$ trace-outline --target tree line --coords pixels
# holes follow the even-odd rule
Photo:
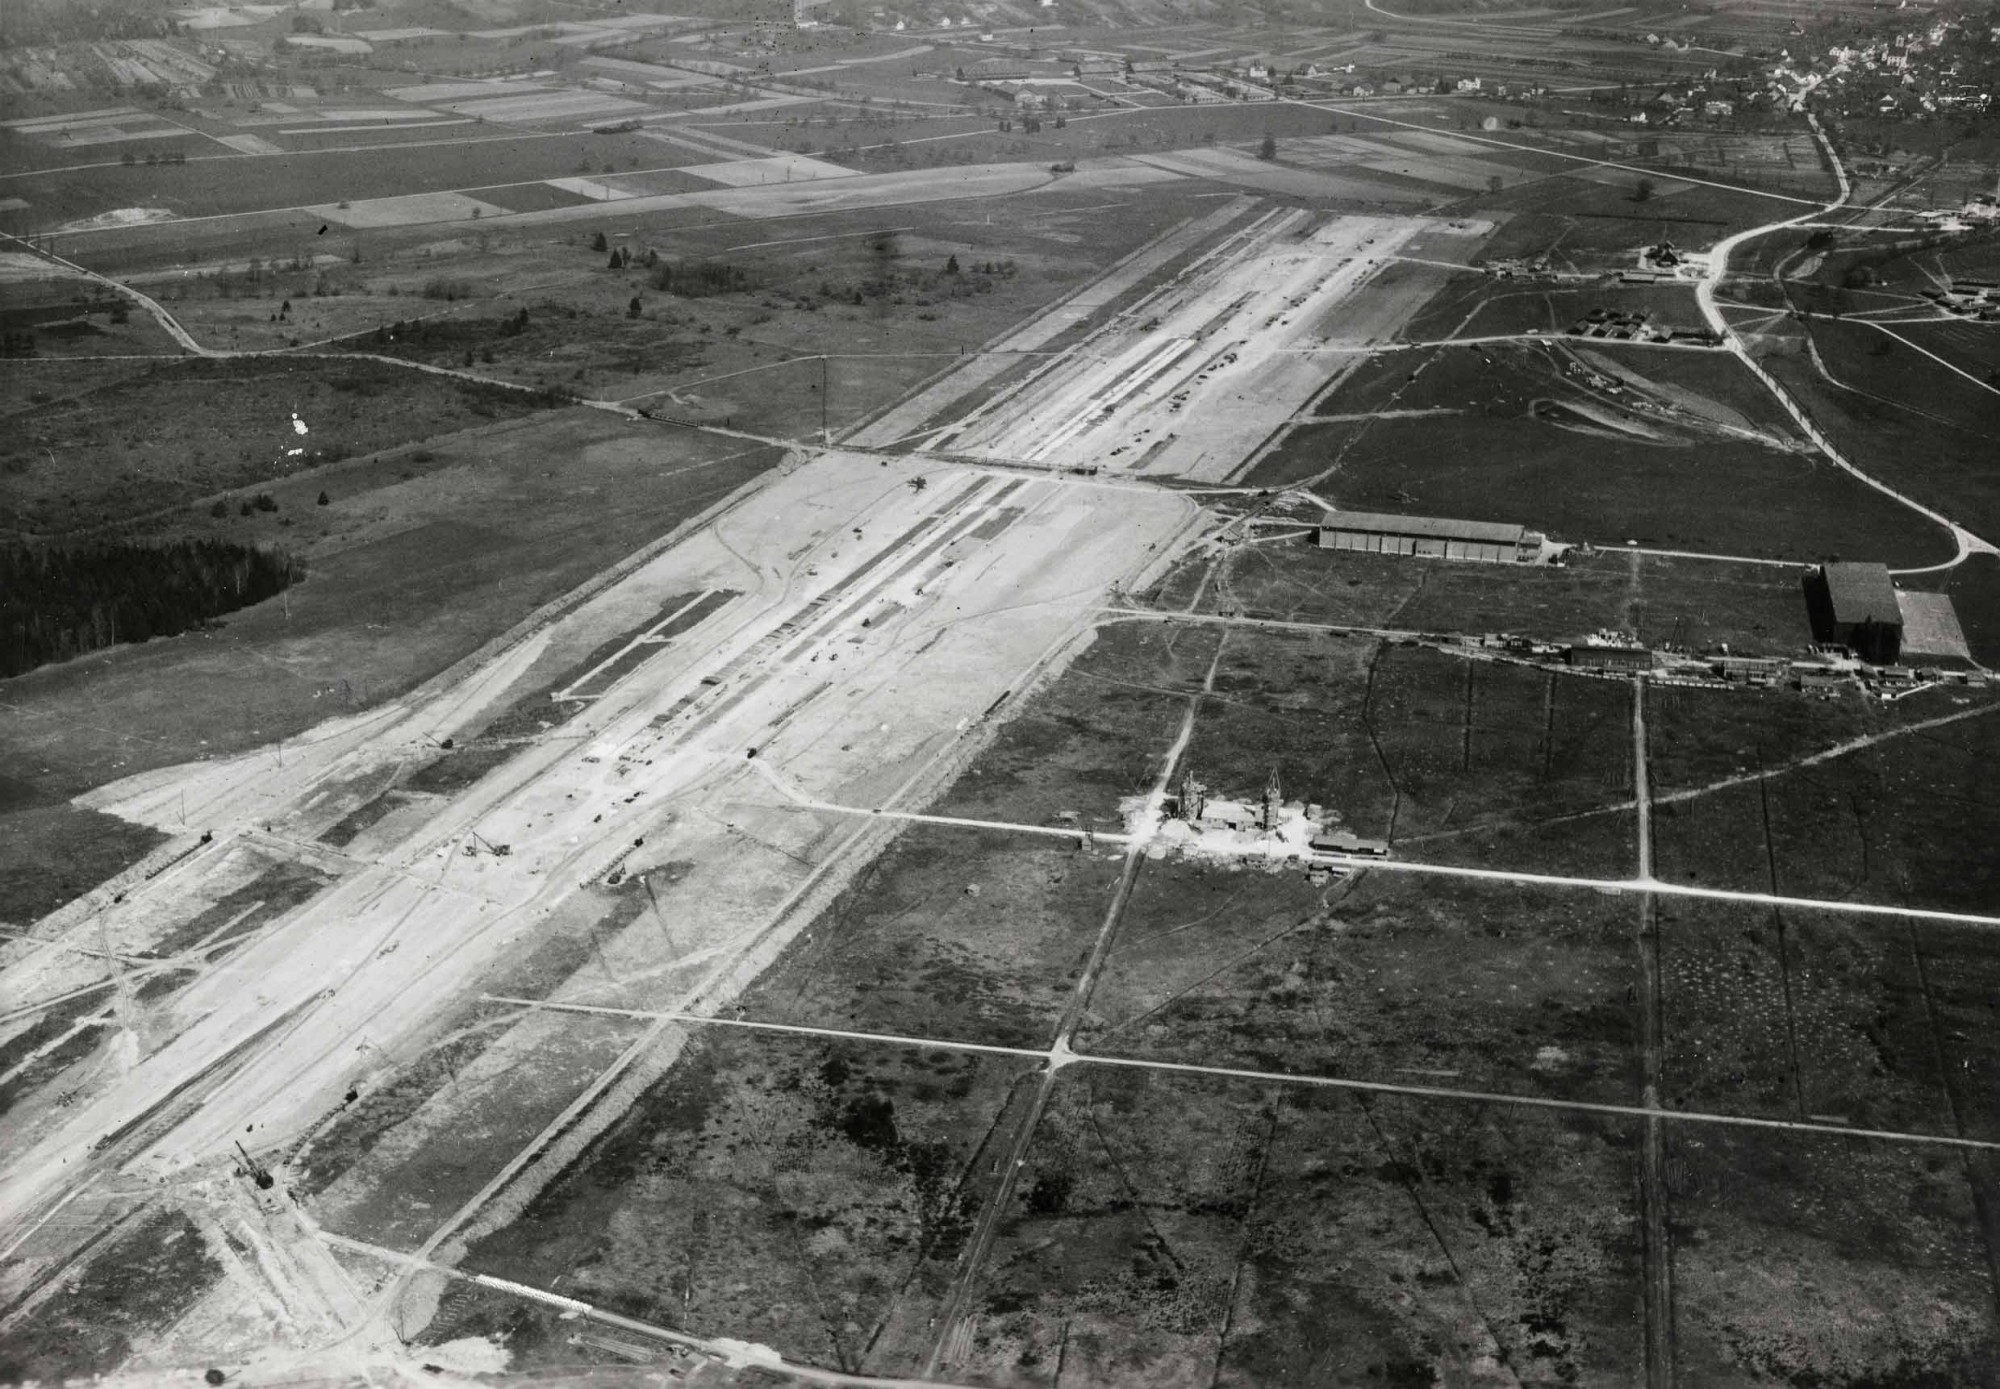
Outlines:
[[[104,543],[74,546],[15,543],[0,545],[0,677],[9,677],[119,643],[139,642],[200,628],[213,618],[273,597],[304,574],[301,565],[281,551],[204,539],[151,544]]]

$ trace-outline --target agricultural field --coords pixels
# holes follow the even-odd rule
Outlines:
[[[602,135],[563,133],[525,139],[518,133],[481,133],[478,126],[452,126],[426,138],[348,148],[311,148],[285,152],[283,158],[229,153],[210,143],[183,164],[126,166],[115,162],[91,169],[86,179],[49,171],[9,180],[9,195],[25,200],[36,213],[38,226],[75,223],[121,208],[158,208],[181,218],[209,218],[269,209],[295,209],[392,194],[405,195],[454,190],[488,195],[505,206],[505,187],[595,172],[664,168],[698,162],[697,156],[636,134]],[[77,242],[79,249],[92,243],[86,236]]]

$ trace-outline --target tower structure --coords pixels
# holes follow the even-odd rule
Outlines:
[[[1177,808],[1180,819],[1192,824],[1200,821],[1206,806],[1206,788],[1196,779],[1191,766],[1184,770],[1180,785]]]

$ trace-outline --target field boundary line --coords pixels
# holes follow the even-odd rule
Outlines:
[[[1868,326],[1877,330],[1934,361],[1983,390],[2000,396],[2000,389],[1965,371],[1937,354],[1897,333],[1883,322],[1872,320],[1861,320]],[[1917,322],[1949,322],[1953,320],[1913,320]]]
[[[1842,914],[1917,919],[1945,924],[2000,929],[2000,916],[1876,902],[1809,898],[1699,886],[1650,878],[1612,879],[1326,852],[1286,853],[1282,860],[1304,869],[1315,865],[1350,871],[1366,869],[1418,876],[1454,877],[1521,886],[1587,890],[1619,895],[1654,893],[1667,896]],[[853,816],[877,820],[925,823],[980,832],[1007,832],[1076,840],[1084,835],[1081,829],[930,814],[812,800],[771,801],[772,808]],[[1090,839],[1107,845],[1151,844],[1155,835],[1092,830]],[[1278,854],[1242,854],[1244,862],[1275,860]]]
[[[1377,115],[1371,112],[1300,98],[1286,98],[1287,103],[1417,131],[1494,147],[1541,155],[1596,167],[1616,169],[1645,176],[1710,187],[1725,191],[1813,207],[1817,216],[1826,210],[1825,205],[1810,199],[1687,176],[1662,170],[1484,137],[1461,131],[1446,131],[1434,126]]]
[[[1832,1136],[2000,1152],[2000,1141],[1829,1123],[1513,1093],[1226,1066],[1073,1049],[1064,1044],[1045,1050],[941,1038],[918,1037],[743,1018],[639,1009],[483,994],[482,1001],[544,1011],[658,1021],[666,1025],[731,1028],[743,1031],[1016,1058],[1043,1062],[1058,1070],[1071,1066],[1096,1066],[1208,1076],[1290,1086],[1326,1088],[1429,1099],[1600,1114],[1611,1117],[1771,1129]]]

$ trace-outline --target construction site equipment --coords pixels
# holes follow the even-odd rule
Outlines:
[[[260,1190],[268,1190],[274,1185],[274,1178],[270,1172],[251,1155],[238,1140],[235,1146],[241,1158],[244,1170]]]

